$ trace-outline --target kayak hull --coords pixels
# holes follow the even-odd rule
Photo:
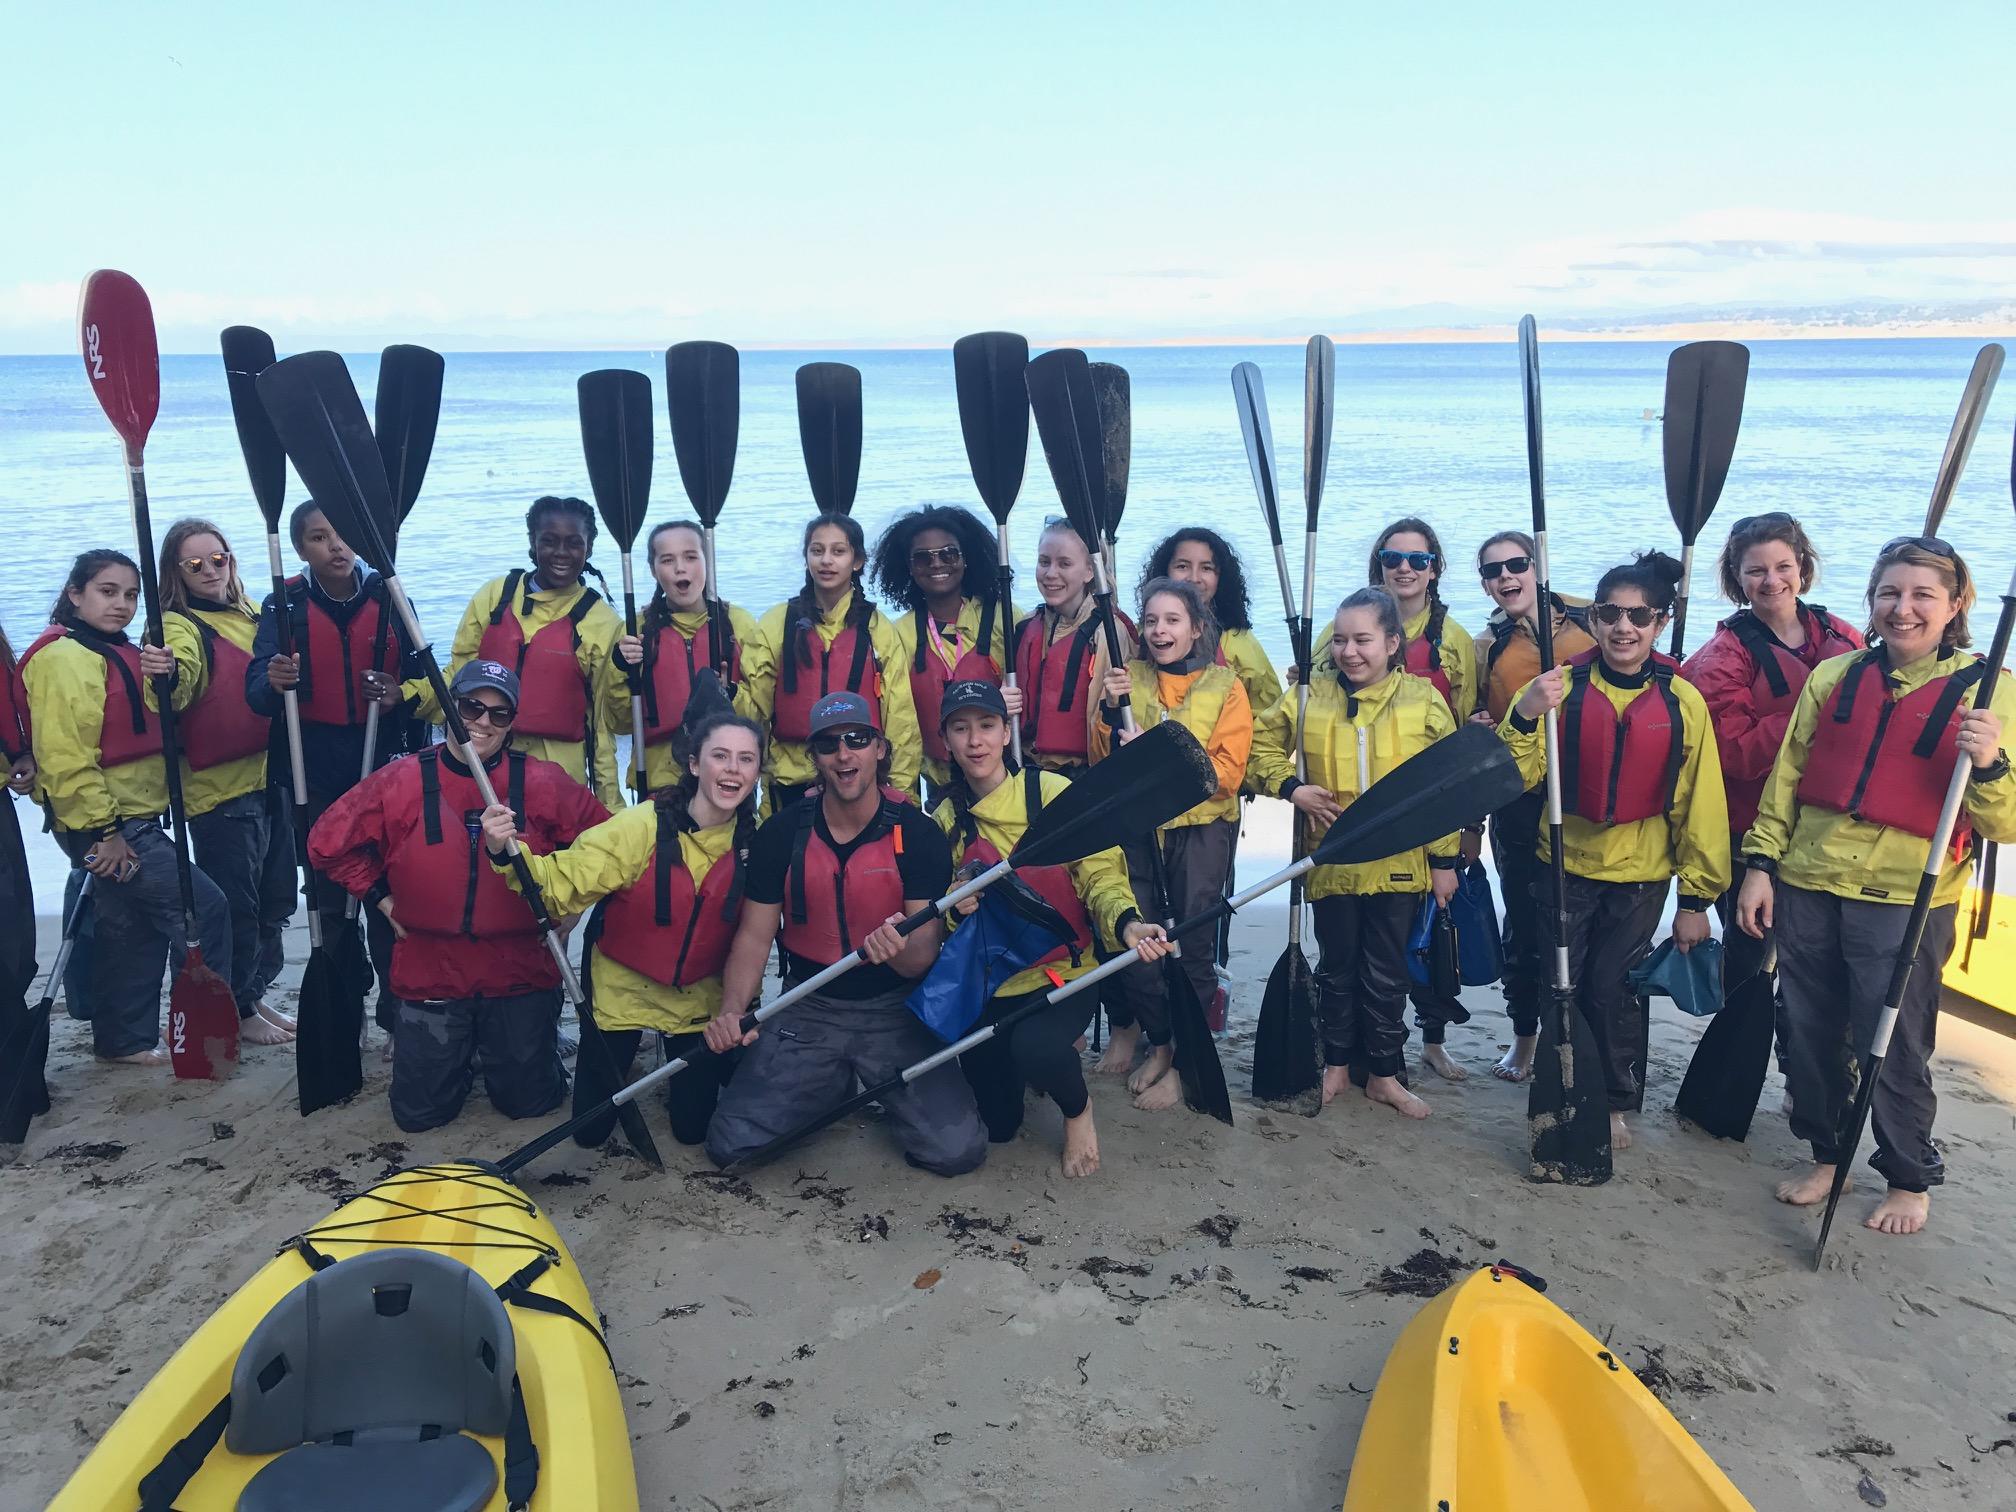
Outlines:
[[[1747,1500],[1635,1376],[1564,1312],[1508,1271],[1487,1268],[1440,1294],[1407,1324],[1392,1349],[1370,1403],[1343,1504],[1344,1512],[1694,1512],[1755,1512]]]
[[[1998,907],[1992,908],[1985,936],[1973,939],[1972,930],[1983,896],[1970,885],[1958,910],[1958,937],[1942,975],[1945,986],[1987,1006],[2016,1016],[2016,896],[1997,894]]]
[[[565,1303],[591,1322],[598,1319],[585,1283],[552,1222],[516,1186],[478,1165],[446,1164],[397,1173],[350,1201],[303,1236],[315,1249],[338,1261],[375,1248],[412,1247],[443,1253],[469,1265],[495,1287],[545,1252],[553,1262],[530,1289]],[[594,1508],[606,1512],[634,1512],[638,1504],[628,1431],[611,1363],[592,1333],[570,1318],[514,1306],[507,1309],[516,1339],[518,1371],[541,1468],[531,1507],[541,1512]],[[51,1505],[51,1512],[96,1512],[139,1505],[138,1482],[225,1396],[240,1347],[271,1307],[312,1273],[308,1262],[292,1247],[267,1264],[208,1318],[134,1399]],[[220,1442],[174,1504],[179,1512],[231,1512],[245,1483],[274,1456],[237,1456]],[[503,1512],[502,1438],[479,1438],[501,1467],[498,1488],[484,1511]]]

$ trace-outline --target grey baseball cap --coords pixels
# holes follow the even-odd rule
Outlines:
[[[814,736],[829,730],[853,726],[876,728],[872,709],[866,698],[858,693],[844,690],[826,694],[814,704],[809,715],[808,734]]]
[[[478,658],[465,663],[456,673],[450,686],[450,697],[462,697],[481,689],[493,690],[503,695],[515,712],[519,704],[520,688],[518,675],[500,662]]]

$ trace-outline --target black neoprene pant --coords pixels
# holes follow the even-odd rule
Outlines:
[[[993,1143],[1012,1140],[1024,1119],[1024,1084],[1053,1099],[1066,1118],[1077,1117],[1088,1107],[1089,1097],[1076,1040],[1090,1024],[1095,988],[1044,1007],[961,1057],[960,1062]],[[1036,993],[994,998],[976,1028],[993,1022],[1051,990],[1046,986]]]

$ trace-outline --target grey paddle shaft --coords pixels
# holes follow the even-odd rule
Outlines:
[[[90,899],[95,877],[87,869],[84,873],[77,898],[65,923],[59,942],[59,947],[48,976],[46,996],[53,1002],[55,994],[63,980],[65,970],[73,952],[83,911]]]
[[[569,1005],[578,1011],[583,1000],[580,982],[567,956],[565,944],[556,925],[549,917],[543,932],[543,943],[555,961]],[[428,646],[416,613],[397,575],[394,571],[384,578],[387,593],[413,646]],[[488,773],[472,742],[465,740],[458,750],[473,776],[486,807],[498,805],[499,800]],[[520,851],[515,838],[507,847],[507,854],[516,858]]]
[[[297,689],[291,687],[282,694],[292,778],[293,801],[304,817],[308,802],[303,740]],[[269,532],[267,539],[271,571],[275,581],[283,590],[275,596],[276,619],[289,613],[284,591],[284,573],[279,536]],[[313,904],[313,869],[308,880],[310,906],[308,922],[311,950],[322,945],[320,912]],[[297,646],[294,651],[298,660],[301,648]],[[369,770],[367,745],[367,776]]]
[[[379,703],[374,697],[367,705],[362,759],[360,764],[359,781],[367,779],[374,769],[377,735],[381,714]],[[355,895],[346,896],[344,912],[346,921],[355,920],[360,902]]]
[[[641,796],[646,790],[646,731],[643,694],[640,684],[634,684],[630,699],[632,723],[634,784],[636,793]],[[639,633],[634,611],[635,600],[633,570],[630,553],[626,550],[622,559],[621,568],[626,607],[630,612],[626,632],[633,636]]]
[[[1004,590],[1001,600],[1004,686],[1010,690],[1018,687],[1014,656],[1015,645],[1012,596]],[[1005,585],[1011,581],[1012,567],[1007,530],[1003,527],[997,528],[998,566],[1001,583]],[[1021,720],[1019,714],[1010,721],[1012,750],[1018,769],[1022,762]],[[991,648],[981,647],[982,655],[988,654]]]

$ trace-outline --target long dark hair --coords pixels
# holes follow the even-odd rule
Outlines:
[[[1641,592],[1647,604],[1661,614],[1669,613],[1674,605],[1682,572],[1681,562],[1664,552],[1652,550],[1637,554],[1631,562],[1613,567],[1604,574],[1597,585],[1594,601],[1601,604],[1616,587],[1635,587]]]
[[[1242,561],[1235,548],[1217,532],[1203,527],[1183,527],[1172,533],[1156,546],[1140,578],[1140,595],[1145,598],[1146,585],[1153,580],[1167,577],[1177,547],[1187,543],[1202,544],[1210,550],[1216,563],[1218,582],[1210,607],[1220,629],[1251,630],[1250,593]]]
[[[679,781],[657,798],[663,812],[671,809],[682,822],[690,816],[689,805],[698,792],[699,778],[693,758],[714,732],[725,727],[742,728],[756,738],[758,766],[760,770],[767,747],[767,733],[759,723],[729,709],[719,709],[702,717],[690,728],[683,728],[673,736],[673,754],[683,767]],[[753,784],[733,813],[732,860],[735,872],[723,913],[731,918],[739,906],[743,893],[748,854],[757,830],[757,785]]]
[[[255,621],[259,616],[259,610],[246,591],[235,556],[223,531],[210,521],[195,517],[185,517],[174,522],[164,536],[161,549],[162,565],[161,584],[164,607],[186,611],[190,606],[190,593],[180,568],[180,558],[187,541],[202,533],[215,536],[224,552],[232,558],[225,602]]]
[[[992,592],[997,551],[996,537],[978,517],[964,508],[928,504],[897,517],[876,541],[869,569],[877,591],[884,601],[913,612],[926,607],[924,597],[910,570],[909,556],[916,536],[926,529],[939,529],[953,536],[964,557],[961,594],[968,599],[985,599]]]
[[[73,591],[80,591],[103,570],[114,565],[123,566],[139,577],[138,565],[122,551],[108,548],[94,548],[78,555],[73,562],[63,588],[59,593],[49,613],[50,623],[72,629],[80,628],[82,622],[77,618],[76,609],[68,595]]]
[[[648,532],[646,556],[647,571],[653,571],[654,591],[645,608],[643,622],[648,637],[649,629],[670,625],[672,614],[669,599],[662,585],[657,585],[652,565],[655,561],[655,542],[662,534],[675,530],[687,530],[693,532],[704,548],[705,535],[703,527],[696,521],[687,518],[658,523]]]
[[[785,650],[780,671],[783,690],[796,692],[798,667],[812,665],[813,657],[810,642],[821,616],[812,577],[808,568],[802,588],[787,601],[784,630]],[[858,558],[866,558],[865,536],[860,523],[847,514],[829,511],[817,514],[806,524],[801,541],[801,556],[808,550],[814,533],[825,525],[840,528]],[[861,568],[857,566],[853,578],[853,597],[844,623],[866,636],[872,608],[863,589]]]
[[[528,536],[528,555],[536,562],[535,552],[539,521],[548,514],[556,513],[574,517],[581,523],[587,544],[587,555],[591,556],[597,539],[598,529],[594,510],[587,502],[575,497],[546,495],[536,499],[526,513],[525,520]],[[609,596],[608,582],[600,570],[584,557],[583,573],[594,576],[601,585],[604,599]]]

